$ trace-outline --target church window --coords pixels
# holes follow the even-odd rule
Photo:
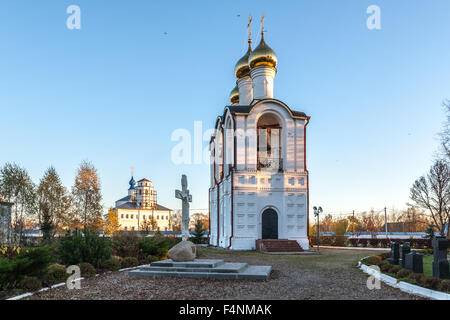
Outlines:
[[[135,218],[134,217],[134,215],[131,215],[131,219]]]
[[[158,221],[160,217],[160,216],[158,214],[157,219]]]
[[[126,213],[126,219],[130,218],[129,217],[128,213],[127,215]]]
[[[135,227],[131,227],[131,230],[134,231],[135,229]]]
[[[121,214],[121,218],[123,219],[124,218],[124,214]]]
[[[127,231],[127,227],[124,227],[124,230]]]

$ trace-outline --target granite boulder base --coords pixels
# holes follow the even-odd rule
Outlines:
[[[172,247],[168,252],[168,256],[172,261],[179,262],[188,261],[192,261],[196,258],[197,250],[195,244],[189,241],[183,241]]]

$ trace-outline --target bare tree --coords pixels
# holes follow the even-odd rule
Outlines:
[[[151,231],[159,230],[158,229],[158,224],[156,220],[153,216],[154,215],[150,215],[148,219],[144,219],[141,224],[141,230],[147,234]]]
[[[445,223],[449,221],[450,215],[449,216],[450,210],[449,204],[450,196],[450,169],[448,163],[443,160],[436,160],[430,169],[429,173],[425,176],[421,177],[414,182],[413,186],[410,190],[410,197],[415,203],[417,207],[427,210],[430,214],[436,226],[440,231],[441,235],[444,235]]]
[[[446,99],[448,100],[444,100],[442,104],[446,112],[447,116],[446,122],[445,122],[443,130],[440,135],[441,136],[441,140],[442,148],[444,152],[448,159],[450,159],[450,100]]]
[[[172,225],[173,231],[181,231],[182,225],[182,214],[181,210],[176,210],[175,214],[171,215],[173,216],[173,221]]]
[[[376,212],[373,208],[368,212],[364,212],[360,214],[360,225],[361,231],[369,232],[372,233],[380,231],[384,223],[384,216],[381,215],[380,212]]]

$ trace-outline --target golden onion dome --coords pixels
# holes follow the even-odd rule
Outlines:
[[[250,68],[248,64],[248,60],[251,53],[252,53],[251,44],[251,40],[249,40],[249,45],[248,49],[246,53],[243,57],[239,59],[235,66],[235,74],[238,80],[244,77],[249,76]]]
[[[258,66],[263,65],[269,66],[275,68],[277,64],[278,60],[276,55],[274,51],[265,43],[264,39],[264,35],[262,32],[262,37],[260,43],[250,55],[248,60],[248,64],[251,69]]]
[[[230,93],[230,102],[233,104],[238,104],[239,102],[239,91],[237,86],[235,86],[235,87]]]

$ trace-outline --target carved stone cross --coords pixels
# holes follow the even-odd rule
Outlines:
[[[189,237],[189,220],[190,222],[189,213],[189,202],[192,202],[192,195],[189,194],[189,190],[187,188],[188,184],[187,183],[187,179],[186,175],[182,175],[181,183],[182,185],[182,190],[176,190],[175,193],[175,197],[182,200],[182,239],[183,241],[187,241]]]

